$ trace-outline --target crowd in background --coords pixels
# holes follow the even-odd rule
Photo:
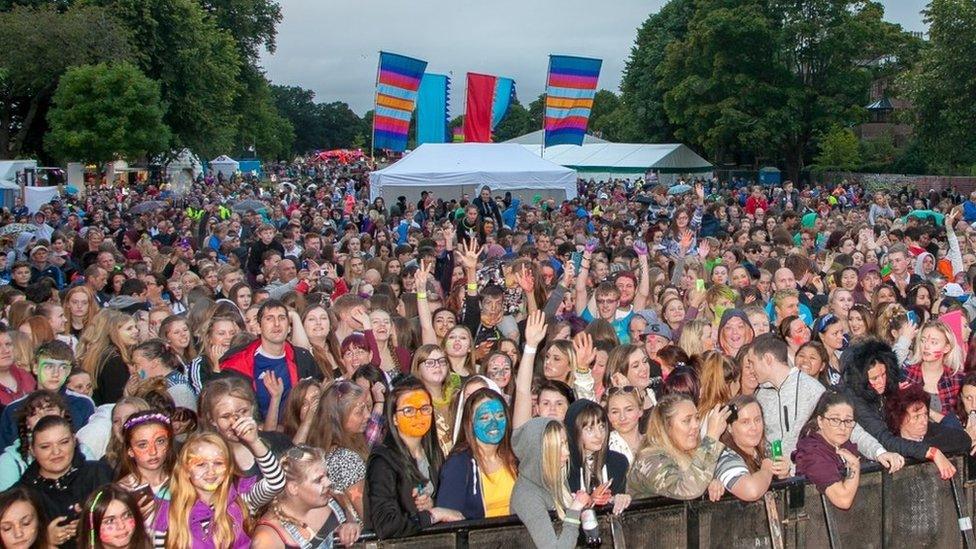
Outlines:
[[[841,510],[855,504],[862,462],[875,461],[894,474],[909,461],[930,461],[944,480],[956,474],[949,455],[971,452],[976,429],[976,353],[970,352],[976,308],[976,198],[907,189],[873,193],[853,184],[760,187],[740,179],[690,178],[670,187],[638,180],[580,181],[576,199],[524,198],[482,187],[476,196],[369,199],[368,161],[302,161],[265,166],[267,176],[202,177],[182,194],[161,183],[89,183],[82,194],[65,195],[31,213],[21,202],[0,213],[0,406],[0,547],[324,548],[351,544],[366,530],[383,539],[414,535],[437,523],[517,514],[539,547],[574,547],[592,508],[620,514],[637,498],[760,500],[774,479],[802,475]]]

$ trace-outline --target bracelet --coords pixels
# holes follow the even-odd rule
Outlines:
[[[466,285],[468,291],[477,292],[478,288],[478,284],[475,282],[470,282],[472,283],[467,283],[467,287]]]
[[[564,523],[568,523],[576,525],[580,525],[582,523],[578,520],[570,517],[564,517],[563,520]]]
[[[523,349],[523,354],[535,354],[537,351],[537,347],[529,345],[525,345]]]
[[[419,300],[426,300],[427,298],[427,293],[425,292],[419,292],[416,294],[416,298]]]

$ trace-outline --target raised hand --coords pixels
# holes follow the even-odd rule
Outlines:
[[[535,279],[530,268],[526,264],[521,270],[518,275],[517,280],[518,284],[525,294],[531,296],[534,290],[535,284]]]
[[[239,418],[232,426],[233,431],[240,441],[250,446],[259,441],[257,424],[253,417],[247,416]]]
[[[547,326],[545,316],[542,311],[535,311],[529,315],[526,322],[525,335],[525,340],[526,344],[535,347],[545,338]]]
[[[694,234],[690,229],[684,229],[680,236],[680,248],[683,255],[688,252],[692,246]]]
[[[277,377],[273,371],[267,371],[261,376],[261,380],[273,400],[280,399],[284,391],[283,379]]]
[[[464,269],[470,271],[474,271],[477,267],[479,257],[483,250],[475,241],[466,241],[461,243],[459,251]]]
[[[708,255],[710,251],[710,245],[708,239],[702,239],[698,245],[698,254],[703,261]]]
[[[428,282],[432,268],[432,263],[430,262],[421,261],[418,269],[415,274],[415,286],[418,292],[426,292]]]
[[[596,356],[594,348],[592,335],[582,332],[573,339],[573,346],[576,356],[578,369],[591,368]]]

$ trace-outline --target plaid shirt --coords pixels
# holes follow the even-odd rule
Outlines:
[[[954,373],[950,368],[944,367],[942,375],[938,381],[937,385],[938,389],[938,395],[942,408],[939,412],[943,414],[951,414],[955,413],[959,394],[961,390],[963,375],[962,371]],[[924,386],[924,382],[921,363],[907,367],[906,372],[906,381]]]
[[[385,418],[383,414],[379,413],[371,413],[370,417],[367,424],[365,435],[367,446],[371,449],[382,441],[386,434],[385,423]]]

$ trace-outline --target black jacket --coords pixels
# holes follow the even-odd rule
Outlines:
[[[52,522],[59,517],[65,516],[72,521],[81,514],[75,509],[76,505],[80,508],[88,497],[100,487],[112,481],[112,471],[102,462],[86,461],[80,450],[76,449],[71,468],[68,473],[56,480],[41,477],[37,460],[30,464],[17,484],[26,487],[38,494],[45,515]],[[74,546],[77,541],[71,540],[63,546]]]
[[[414,534],[432,525],[432,519],[429,511],[419,511],[414,503],[412,492],[417,487],[403,470],[394,454],[385,443],[373,448],[367,462],[366,479],[366,488],[363,500],[365,518],[367,527],[373,530],[379,539],[401,537]],[[436,488],[438,475],[436,471],[431,471],[431,478]]]
[[[612,480],[610,489],[613,494],[626,493],[626,479],[629,466],[629,462],[625,456],[608,448],[608,440],[604,444],[604,471],[598,472],[599,478],[589,486],[582,486],[583,468],[583,460],[576,437],[575,421],[580,412],[589,407],[600,410],[603,418],[606,423],[607,432],[609,436],[610,426],[605,411],[595,402],[585,399],[581,399],[576,401],[568,408],[564,422],[567,430],[567,440],[570,452],[570,460],[568,470],[568,482],[571,494],[582,489],[588,491],[608,480]]]

